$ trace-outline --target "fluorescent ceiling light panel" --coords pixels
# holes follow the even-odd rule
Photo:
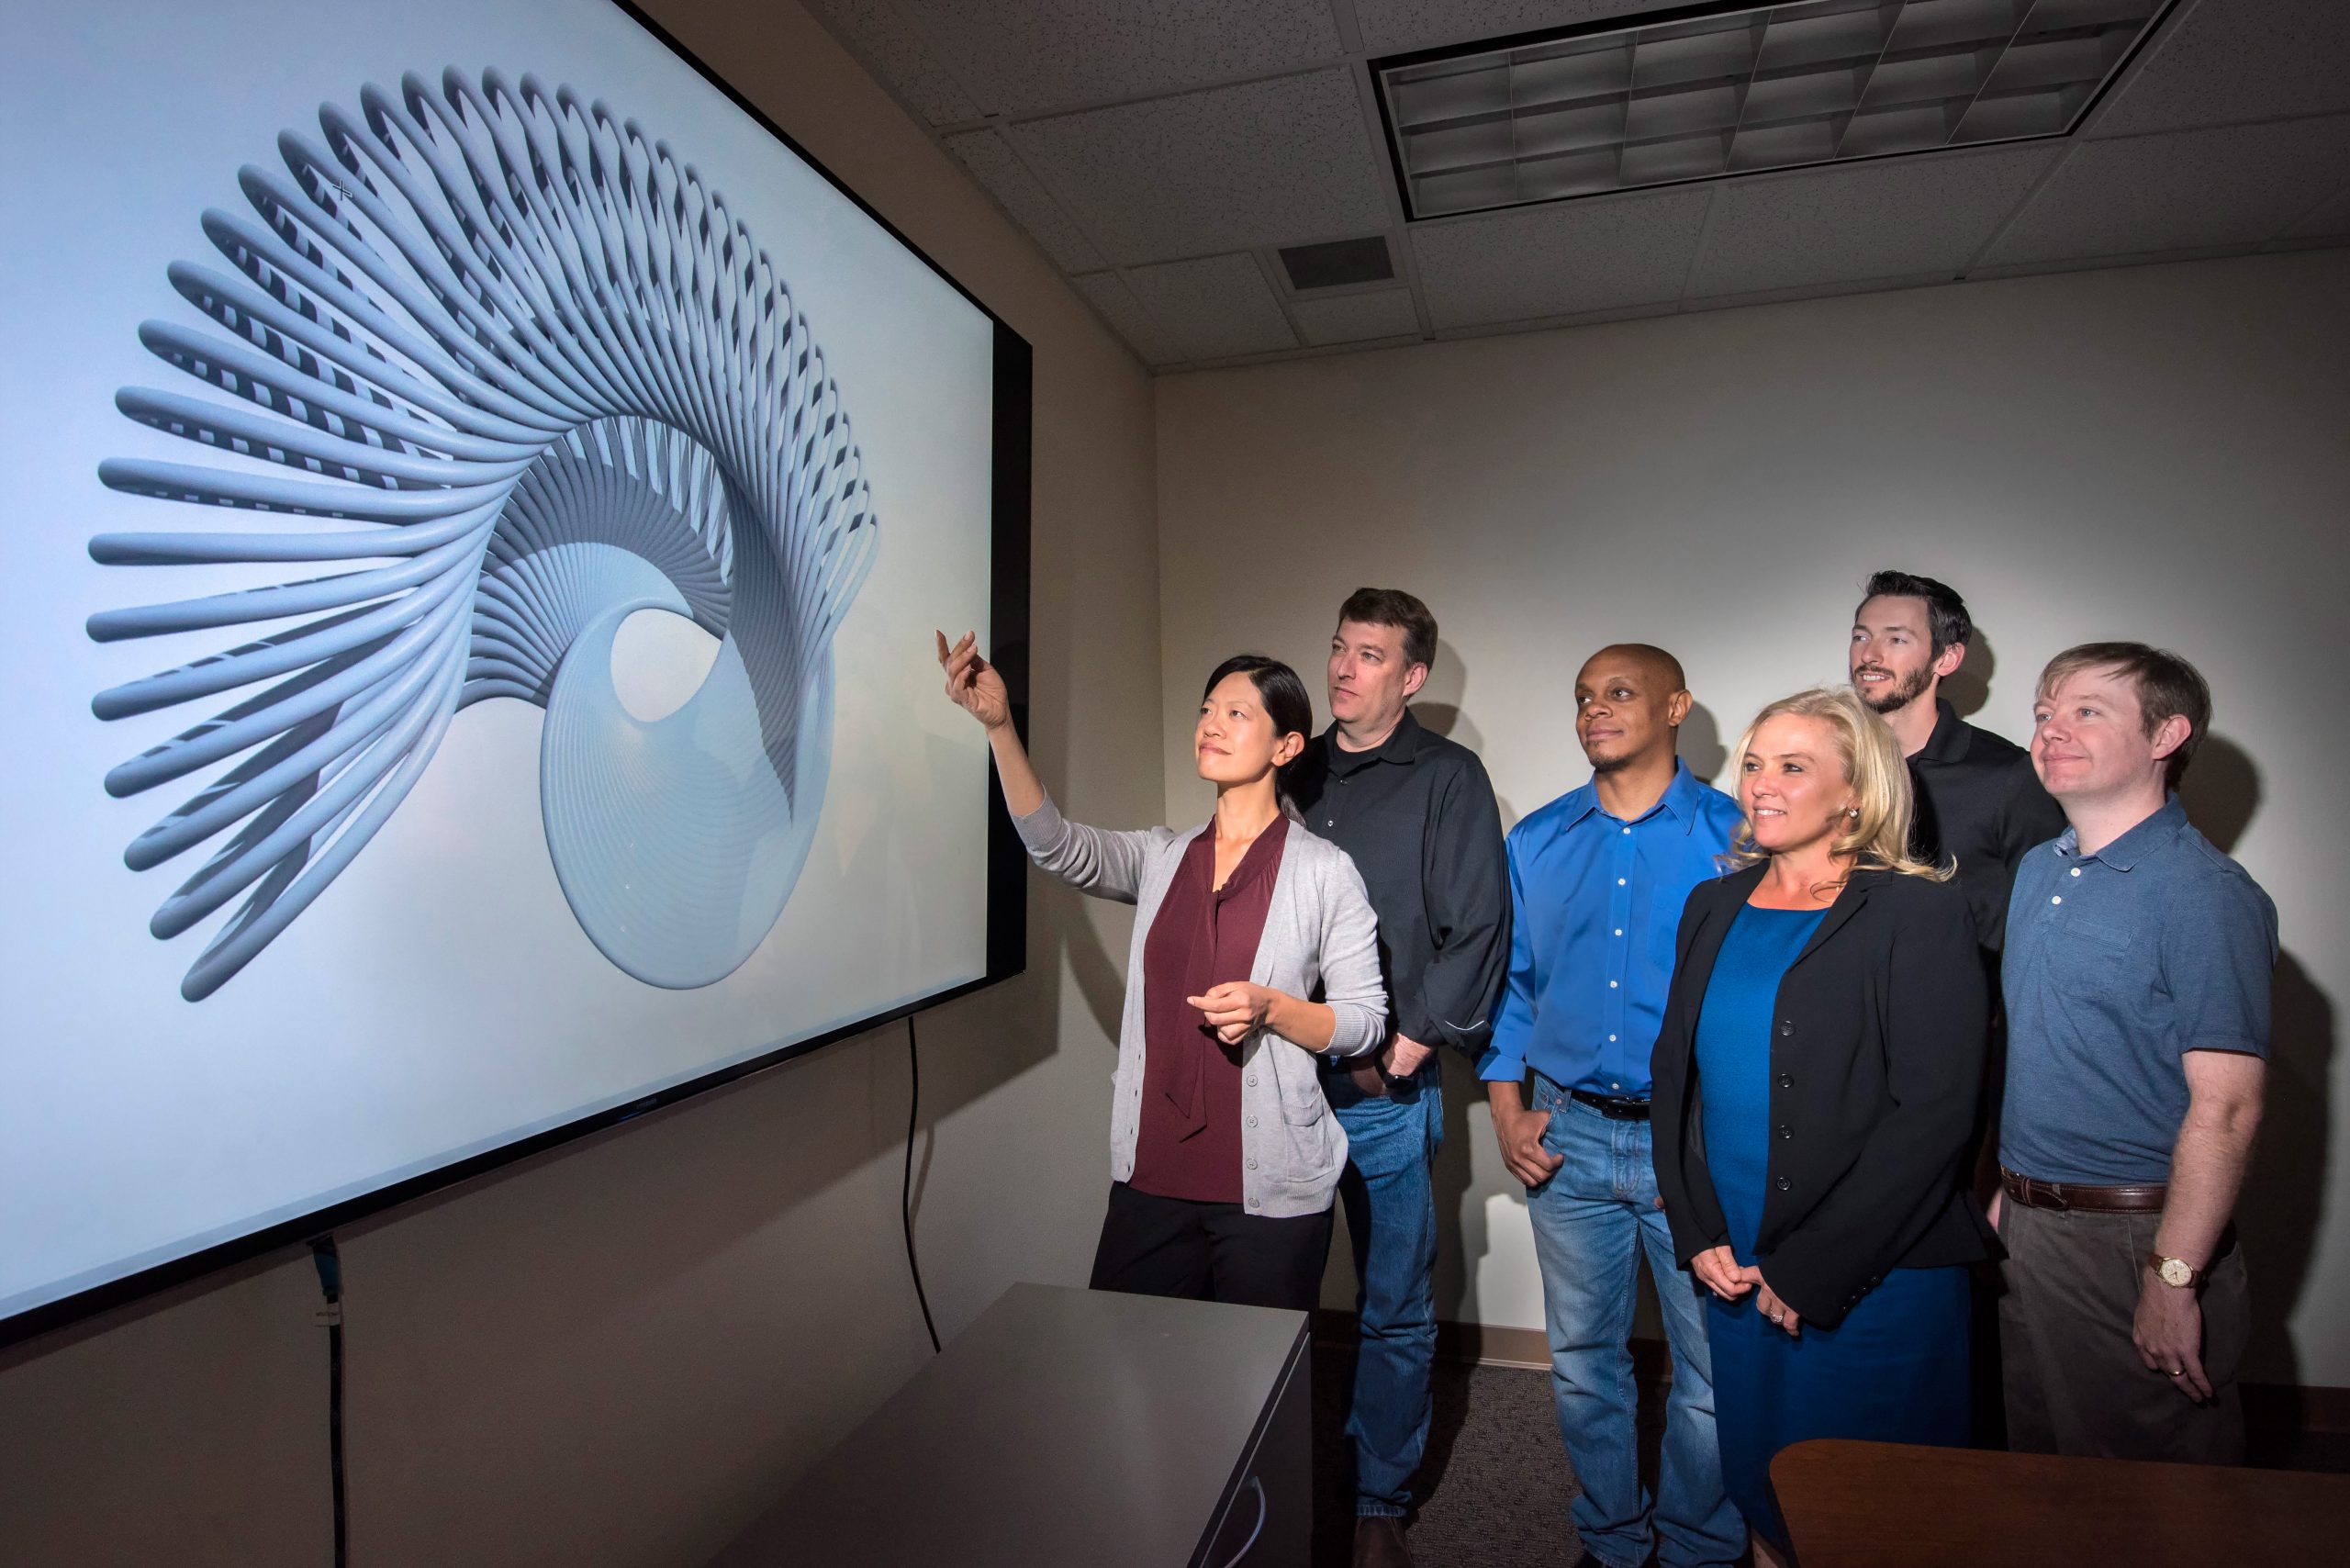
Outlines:
[[[2174,0],[1805,0],[1799,4],[1677,8],[1669,22],[1521,38],[1396,57],[1372,62],[1405,211],[1416,219],[1743,174],[2069,134],[2171,6]]]

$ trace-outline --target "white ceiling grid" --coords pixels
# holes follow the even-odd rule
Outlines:
[[[2179,0],[2073,137],[1755,174],[1406,223],[1368,62],[1395,53],[1582,25],[1632,25],[1678,0],[804,0],[1049,255],[1102,318],[1155,370],[1246,362],[1382,343],[1983,276],[2350,241],[2350,0]],[[1376,234],[1386,237],[1398,277],[1327,295],[1290,289],[1276,248]],[[2021,26],[2109,8],[2120,0],[2009,0]]]

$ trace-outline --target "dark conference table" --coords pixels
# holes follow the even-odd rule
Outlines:
[[[2350,1519],[2350,1475],[2074,1458],[1818,1439],[1790,1446],[1771,1463],[1771,1482],[1787,1522],[1800,1568],[2076,1568],[2085,1563],[2129,1563],[2134,1568],[2210,1568],[2213,1565],[2343,1562]]]
[[[791,1486],[710,1568],[1305,1568],[1311,1531],[1311,1450],[1307,1315],[1298,1313],[1020,1283],[1012,1287],[857,1429]]]

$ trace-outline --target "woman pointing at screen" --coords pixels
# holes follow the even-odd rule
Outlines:
[[[1047,797],[1012,724],[1005,685],[968,634],[951,647],[941,633],[936,644],[949,697],[984,724],[1009,808],[1032,859],[1080,891],[1137,905],[1113,1085],[1111,1192],[1090,1282],[1093,1288],[1300,1309],[1315,1306],[1330,1235],[1332,1197],[1347,1157],[1347,1138],[1324,1100],[1315,1057],[1364,1055],[1382,1041],[1386,1010],[1372,910],[1352,860],[1284,813],[1281,772],[1301,754],[1313,723],[1310,700],[1293,669],[1263,655],[1241,655],[1222,663],[1206,681],[1193,734],[1198,773],[1217,787],[1212,819],[1192,830],[1111,831],[1067,822]]]

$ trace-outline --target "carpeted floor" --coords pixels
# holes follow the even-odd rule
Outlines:
[[[1422,1477],[1427,1498],[1406,1539],[1421,1568],[1556,1568],[1583,1561],[1567,1510],[1578,1486],[1556,1426],[1548,1372],[1439,1361],[1434,1375],[1432,1429]],[[1352,1522],[1348,1449],[1343,1428],[1353,1361],[1350,1350],[1318,1343],[1314,1351],[1315,1439],[1318,1500],[1315,1568],[1348,1568]],[[1653,1482],[1657,1442],[1662,1431],[1662,1390],[1644,1390],[1639,1430],[1645,1469]]]

